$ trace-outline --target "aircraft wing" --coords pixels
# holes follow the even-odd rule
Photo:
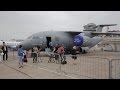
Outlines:
[[[97,35],[120,35],[120,32],[93,32],[90,34]]]
[[[69,33],[71,35],[76,35],[82,33],[82,30],[81,32],[77,31],[65,31],[65,33]]]

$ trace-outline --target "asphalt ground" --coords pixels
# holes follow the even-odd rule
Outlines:
[[[81,64],[81,65],[80,69],[82,67],[84,68],[83,64],[87,62],[87,66],[89,69],[89,66],[90,62],[86,61],[85,62],[85,57],[86,58],[90,60],[89,56],[90,57],[102,58],[115,59],[113,58],[119,59],[120,57],[120,53],[118,52],[93,52],[85,54],[80,54],[77,61],[77,65],[75,66],[74,67],[73,62],[71,58],[70,57],[66,58],[69,60],[67,65],[61,66],[63,71],[62,73],[59,72],[60,66],[59,64],[55,63],[48,63],[49,57],[46,57],[45,53],[43,52],[41,52],[41,61],[39,57],[38,59],[39,61],[38,63],[34,63],[32,62],[32,58],[28,58],[28,62],[26,63],[24,63],[23,68],[20,68],[18,67],[17,52],[8,52],[9,56],[7,61],[4,61],[0,62],[0,79],[94,79],[87,76],[91,76],[86,74],[83,72],[87,69],[84,69],[81,71],[83,75],[79,75],[76,73],[80,73],[79,65]],[[99,74],[100,73],[96,73],[94,74],[99,76],[100,77],[107,78],[107,74],[103,72],[105,71],[104,70],[102,67],[102,72],[101,76],[97,74]],[[84,61],[84,62],[79,61],[80,59],[81,61],[83,57]],[[93,67],[99,66],[98,65],[98,61],[96,65],[96,66]],[[91,65],[90,68],[92,68]],[[92,61],[95,62],[97,61]]]

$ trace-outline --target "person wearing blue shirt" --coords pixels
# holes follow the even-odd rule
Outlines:
[[[18,49],[18,58],[19,68],[23,67],[22,56],[23,58],[23,52],[22,45],[20,45]]]

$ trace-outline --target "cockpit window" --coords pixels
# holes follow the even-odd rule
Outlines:
[[[39,39],[39,37],[37,36],[32,36],[28,37],[28,39]]]

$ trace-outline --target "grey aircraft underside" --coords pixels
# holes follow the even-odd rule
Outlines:
[[[44,31],[37,33],[34,34],[30,36],[25,40],[21,43],[19,44],[23,46],[24,47],[22,48],[27,50],[32,48],[36,45],[39,45],[44,51],[46,47],[49,47],[49,42],[52,41],[54,46],[57,44],[64,44],[64,45],[69,51],[74,45],[79,47],[81,48],[81,52],[86,52],[92,47],[99,43],[102,39],[103,38],[97,35],[102,34],[106,34],[104,35],[109,34],[107,35],[111,34],[109,35],[113,34],[118,35],[118,34],[120,35],[119,33],[111,33],[105,32],[107,33],[102,33],[102,28],[106,26],[114,26],[117,24],[110,24],[100,25],[96,25],[92,23],[90,23],[86,25],[85,24],[83,32],[71,31]]]

